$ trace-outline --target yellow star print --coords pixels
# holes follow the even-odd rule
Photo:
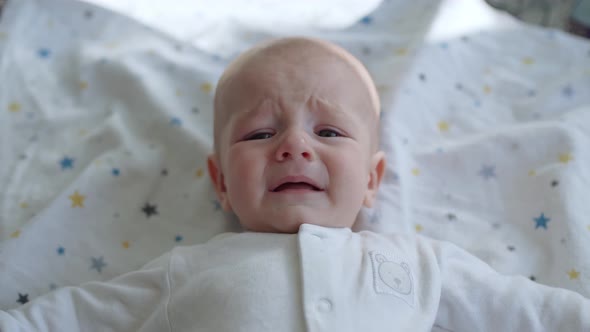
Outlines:
[[[441,132],[447,132],[449,129],[449,123],[445,121],[441,121],[438,123],[438,127]]]
[[[117,48],[119,46],[118,42],[107,42],[109,43],[105,43],[104,45],[106,48],[113,49]]]
[[[421,232],[423,229],[422,225],[418,224],[416,224],[415,227],[416,232]]]
[[[534,59],[530,57],[526,57],[522,59],[522,63],[526,65],[530,65],[534,63]]]
[[[412,170],[412,174],[416,176],[420,175],[420,169],[416,168],[415,168],[413,169]]]
[[[569,275],[570,280],[578,279],[580,274],[580,272],[575,270],[575,269],[572,268],[567,274]]]
[[[197,178],[201,178],[203,175],[203,171],[200,167],[195,173],[195,175]]]
[[[75,191],[75,193],[69,197],[72,202],[72,208],[75,207],[83,207],[84,205],[85,196],[79,194],[78,191]]]
[[[377,85],[378,94],[381,95],[385,94],[386,90],[390,89],[388,85]],[[385,109],[381,108],[381,112],[384,112],[388,110],[389,109]]]
[[[12,238],[17,238],[19,237],[21,232],[19,231],[21,230],[18,230],[14,232],[9,236]]]
[[[529,170],[528,175],[531,176],[535,176],[536,175],[536,171],[534,170]]]
[[[122,247],[126,249],[128,249],[130,245],[129,241],[125,241],[123,242],[122,243]]]
[[[212,90],[212,86],[211,83],[206,82],[206,83],[201,84],[200,88],[202,92],[208,93]]]
[[[559,154],[559,161],[562,163],[566,164],[570,161],[574,159],[573,158],[570,153]]]
[[[9,104],[9,108],[8,106],[10,112],[15,113],[19,112],[21,109],[21,105],[18,103],[13,103]]]
[[[395,55],[398,56],[403,56],[407,54],[407,49],[402,47],[403,48],[397,48],[394,52]]]

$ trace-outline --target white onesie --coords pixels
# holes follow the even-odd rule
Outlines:
[[[590,331],[590,300],[570,291],[542,286],[522,277],[510,277],[499,275],[483,262],[456,246],[418,236],[382,235],[369,232],[352,233],[348,228],[328,228],[307,224],[301,226],[298,234],[228,233],[216,237],[205,244],[178,248],[150,263],[140,270],[126,274],[104,283],[94,282],[78,287],[62,288],[28,303],[16,310],[0,311],[0,331],[295,331],[508,331]]]

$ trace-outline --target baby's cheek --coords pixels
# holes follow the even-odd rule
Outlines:
[[[233,155],[229,159],[229,167],[231,174],[228,175],[232,180],[233,185],[236,189],[241,190],[248,189],[253,183],[260,182],[259,170],[261,162],[261,160],[256,158],[255,153],[250,153],[236,149]],[[247,188],[242,188],[243,186],[247,186]]]
[[[338,174],[338,178],[342,181],[345,181],[346,185],[350,187],[356,187],[363,183],[367,177],[367,169],[365,163],[357,157],[356,159],[353,155],[345,157],[341,157],[339,161],[333,166],[335,166],[332,173]]]

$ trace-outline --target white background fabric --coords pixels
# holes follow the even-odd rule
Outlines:
[[[568,288],[590,297],[588,247],[590,235],[589,208],[583,198],[588,194],[590,150],[587,133],[590,128],[590,42],[560,32],[522,25],[482,6],[476,8],[487,16],[482,24],[442,30],[460,19],[462,1],[385,1],[376,10],[346,29],[299,28],[273,31],[234,22],[229,30],[207,26],[216,42],[205,45],[142,25],[133,19],[83,3],[61,0],[9,1],[0,23],[0,283],[0,309],[9,309],[58,287],[111,278],[135,269],[176,245],[198,244],[223,231],[238,229],[230,216],[224,216],[216,201],[206,173],[206,157],[211,149],[211,100],[217,78],[227,63],[242,50],[270,36],[299,34],[325,38],[344,46],[363,61],[374,76],[383,101],[382,146],[387,153],[388,167],[376,210],[366,211],[357,228],[385,232],[416,232],[457,243],[504,273],[525,275],[545,284]]]

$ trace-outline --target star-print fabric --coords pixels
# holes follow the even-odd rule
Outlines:
[[[589,297],[590,206],[584,201],[588,193],[590,152],[590,42],[559,32],[520,24],[475,30],[456,37],[433,41],[427,38],[433,28],[453,25],[436,23],[441,4],[453,2],[453,14],[460,2],[431,0],[388,1],[347,29],[332,30],[268,31],[234,24],[232,29],[211,29],[219,42],[203,50],[196,42],[183,40],[122,15],[78,1],[9,1],[0,20],[0,262],[0,310],[22,305],[54,289],[95,280],[106,280],[138,268],[176,246],[200,243],[223,231],[239,231],[233,216],[223,213],[208,180],[206,159],[212,148],[212,98],[216,82],[224,67],[240,52],[265,38],[292,35],[306,35],[328,39],[346,48],[364,62],[375,79],[383,103],[381,145],[387,156],[387,169],[375,209],[364,210],[356,228],[384,232],[396,231],[416,233],[457,243],[503,273],[524,275],[539,283],[568,288]]]
[[[502,273],[522,275],[543,284],[571,289],[590,297],[590,226],[588,197],[590,193],[590,67],[590,41],[556,31],[525,25],[514,28],[479,32],[454,39],[424,45],[398,88],[391,109],[383,114],[383,131],[391,134],[389,142],[394,148],[390,179],[386,179],[381,193],[399,199],[403,214],[397,222],[401,230],[453,242],[473,253]]]

